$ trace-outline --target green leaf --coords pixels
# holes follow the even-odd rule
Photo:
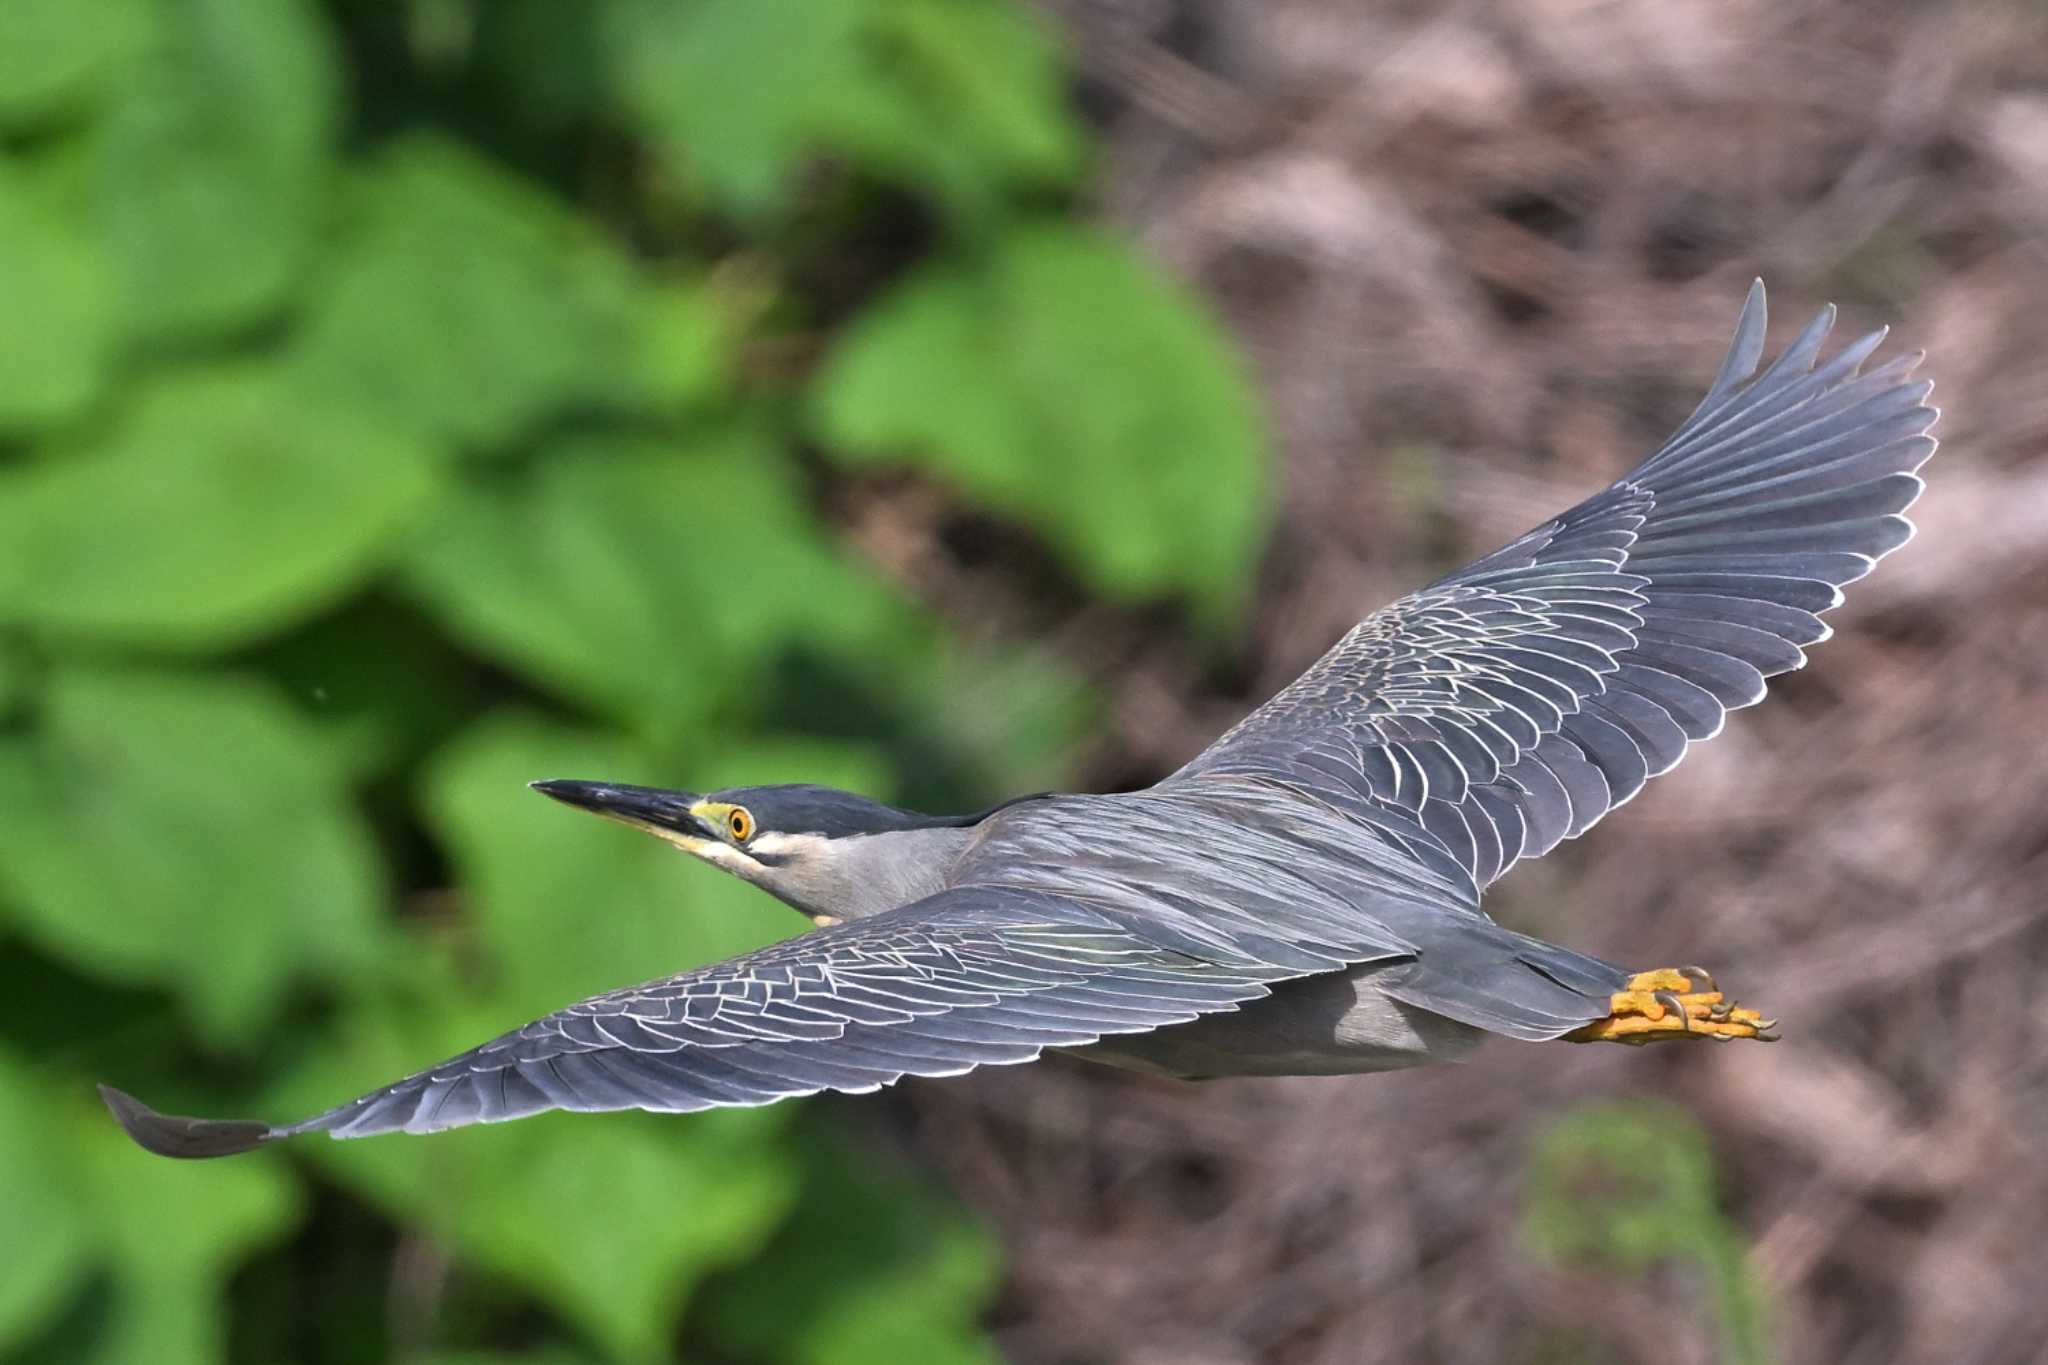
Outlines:
[[[893,99],[871,123],[854,122],[844,130],[849,148],[857,161],[927,188],[955,210],[990,219],[993,197],[1005,187],[1065,186],[1074,182],[1084,163],[1083,140],[1070,103],[1066,67],[1041,18],[1022,5],[975,0],[893,0],[882,7],[866,46],[877,73],[887,75]]]
[[[99,212],[105,237],[121,272],[123,304],[131,330],[146,336],[216,334],[255,322],[279,306],[302,266],[320,212],[338,103],[334,62],[322,24],[309,0],[181,0],[162,6],[161,40],[147,62],[139,64],[111,113],[100,161]]]
[[[674,164],[737,210],[757,212],[776,208],[801,160],[818,153],[846,156],[870,170],[931,193],[945,205],[984,218],[1009,185],[1069,184],[1081,165],[1081,137],[1066,100],[1063,71],[1052,44],[1020,8],[987,0],[798,0],[767,7],[744,0],[710,0],[682,7],[655,0],[615,0],[611,42],[622,101]]]
[[[90,634],[155,645],[221,646],[246,639],[332,600],[372,568],[396,532],[419,512],[436,488],[429,462],[417,445],[393,437],[348,410],[309,408],[260,370],[174,374],[147,392],[128,416],[91,448],[0,474],[0,617],[67,634]]]
[[[79,1202],[65,1180],[63,1142],[50,1122],[49,1097],[26,1071],[0,1052],[0,1210],[8,1251],[8,1269],[0,1278],[0,1352],[33,1332],[84,1279],[91,1266],[92,1246],[83,1226]]]
[[[743,429],[704,434],[682,449],[639,438],[590,438],[565,442],[516,479],[479,479],[415,539],[404,582],[461,637],[544,684],[603,708],[656,736],[683,730],[723,706],[742,715],[770,660],[789,646],[858,657],[886,649],[914,626],[912,614],[874,581],[830,552],[799,502],[792,472],[771,438]]]
[[[0,432],[31,430],[63,421],[79,413],[102,391],[108,378],[116,332],[114,279],[102,254],[37,196],[18,169],[0,160],[0,298],[6,301],[0,309]]]
[[[588,224],[530,183],[508,174],[452,142],[424,135],[400,140],[352,185],[353,227],[314,305],[294,362],[300,383],[328,401],[346,401],[457,447],[500,447],[543,418],[580,404],[639,397],[644,376],[637,348],[642,321],[632,298],[637,284],[625,260]]]
[[[380,871],[371,838],[323,755],[320,737],[268,689],[232,679],[158,673],[64,670],[49,680],[36,729],[0,744],[0,888],[6,912],[26,935],[94,976],[159,984],[177,993],[205,1035],[218,1046],[247,1046],[299,978],[348,982],[371,968],[379,942]]]
[[[718,399],[732,390],[732,321],[725,316],[715,292],[699,284],[670,281],[646,288],[640,303],[635,362],[644,379],[644,400],[653,407],[676,410]]]
[[[157,15],[147,0],[97,0],[88,6],[75,0],[7,0],[5,41],[0,43],[0,127],[29,128],[68,113],[103,96],[128,69],[128,64],[147,46]]]
[[[1000,1280],[1000,1261],[990,1237],[954,1206],[908,1177],[874,1169],[872,1157],[858,1163],[837,1143],[812,1145],[810,1169],[794,1216],[763,1255],[719,1281],[707,1301],[708,1322],[719,1344],[755,1360],[785,1365],[889,1365],[913,1360],[923,1365],[993,1365],[1000,1359],[975,1324]]]
[[[790,0],[772,11],[744,0],[710,0],[690,6],[666,5],[659,0],[618,0],[612,42],[624,103],[655,135],[660,150],[740,208],[766,207],[819,129],[838,117],[865,120],[883,93],[866,76],[858,48],[867,4],[862,0]]]
[[[978,500],[1038,528],[1097,588],[1128,600],[1185,590],[1218,618],[1243,601],[1266,518],[1265,464],[1253,395],[1217,330],[1188,299],[1121,245],[1077,228],[1041,227],[1012,234],[990,258],[925,268],[855,323],[818,382],[813,413],[822,438],[848,464],[913,459]]]

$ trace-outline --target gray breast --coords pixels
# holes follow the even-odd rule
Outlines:
[[[806,914],[840,920],[860,919],[918,901],[945,888],[961,851],[968,845],[974,831],[966,828],[934,827],[817,840],[777,870],[766,888]]]

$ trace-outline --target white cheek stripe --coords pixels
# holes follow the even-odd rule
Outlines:
[[[643,825],[636,826],[706,861],[734,871],[760,867],[754,853],[770,858],[811,853],[826,841],[817,835],[770,832],[759,834],[742,850],[715,839],[709,839]]]
[[[721,842],[706,839],[659,827],[635,823],[634,827],[661,839],[690,854],[715,862],[733,856],[733,850]]]

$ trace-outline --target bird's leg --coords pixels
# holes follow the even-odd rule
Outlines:
[[[1637,1045],[1663,1040],[1710,1039],[1724,1042],[1741,1037],[1775,1042],[1775,1020],[1762,1019],[1757,1011],[1741,1008],[1723,998],[1710,975],[1699,968],[1688,967],[1640,972],[1628,981],[1624,989],[1612,995],[1609,1016],[1563,1036],[1569,1042],[1607,1041]]]

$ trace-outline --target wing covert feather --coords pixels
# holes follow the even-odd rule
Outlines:
[[[1767,314],[1761,282],[1750,290],[1729,353],[1705,399],[1664,446],[1619,482],[1500,550],[1367,617],[1310,669],[1161,785],[1225,776],[1261,776],[1339,801],[1413,812],[1482,888],[1514,863],[1581,833],[1681,759],[1689,745],[1717,733],[1726,713],[1762,699],[1767,678],[1805,664],[1805,650],[1831,633],[1819,616],[1842,601],[1841,590],[1912,536],[1905,512],[1924,486],[1915,472],[1935,451],[1928,383],[1909,379],[1917,354],[1858,373],[1886,335],[1875,331],[1818,364],[1835,315],[1826,308],[1760,377]]]

